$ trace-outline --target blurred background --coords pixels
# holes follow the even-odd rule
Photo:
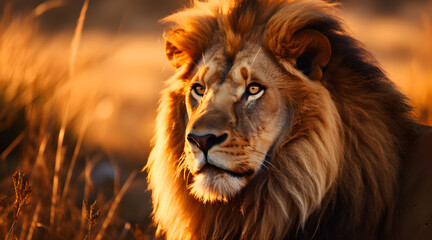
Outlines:
[[[20,239],[81,239],[85,238],[124,239],[153,239],[154,230],[150,222],[151,205],[150,194],[146,189],[145,173],[140,172],[148,157],[159,95],[165,81],[174,71],[165,58],[162,39],[163,27],[158,20],[189,4],[190,0],[88,0],[10,0],[0,0],[1,21],[0,26],[0,238],[16,235]],[[342,0],[340,7],[348,28],[373,54],[389,76],[405,94],[411,98],[415,114],[422,123],[432,125],[432,0]],[[26,173],[28,182],[33,189],[20,216],[16,219],[13,173],[19,170]],[[102,210],[99,217],[92,226],[88,206],[96,200],[95,210]],[[82,33],[75,33],[80,14],[82,18]],[[84,19],[83,5],[87,9]],[[83,208],[82,199],[88,202]]]

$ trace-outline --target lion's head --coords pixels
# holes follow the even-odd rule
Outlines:
[[[185,143],[183,165],[193,178],[190,184],[191,194],[205,202],[217,200],[228,201],[242,190],[263,168],[287,171],[299,171],[296,167],[270,161],[280,145],[292,140],[293,136],[289,129],[300,124],[297,119],[299,115],[304,117],[301,121],[316,122],[316,128],[330,126],[331,136],[326,133],[325,139],[315,139],[324,148],[327,156],[323,156],[318,163],[312,163],[323,172],[334,172],[326,179],[311,179],[317,190],[313,195],[322,196],[328,188],[336,175],[338,158],[334,146],[340,146],[340,137],[337,132],[339,128],[339,119],[335,107],[330,100],[330,96],[323,86],[312,81],[293,68],[283,68],[281,64],[289,65],[290,59],[277,60],[254,41],[247,41],[237,53],[234,59],[228,59],[223,46],[217,44],[205,51],[198,65],[188,76],[189,81],[185,84],[185,102],[188,120],[185,131]],[[325,51],[322,62],[316,68],[324,67],[330,56],[330,50],[324,36],[315,31],[305,30],[297,34],[295,41],[309,37],[313,39],[313,44],[325,43],[320,51]],[[318,112],[315,116],[304,116],[306,111]],[[309,54],[303,47],[297,55]],[[308,91],[299,93],[302,88]],[[311,130],[318,134],[320,130]],[[310,61],[315,61],[316,54]],[[293,177],[298,173],[292,173]]]
[[[164,21],[171,24],[165,35],[167,57],[178,71],[167,83],[160,106],[154,147],[147,166],[154,205],[154,215],[160,231],[170,238],[210,238],[279,239],[287,236],[310,237],[314,234],[332,236],[325,227],[337,229],[344,226],[347,231],[357,229],[360,222],[367,220],[369,225],[363,229],[363,236],[376,234],[376,226],[382,219],[382,214],[391,200],[397,175],[399,146],[398,138],[405,134],[402,126],[411,121],[405,98],[395,89],[369,55],[347,34],[334,14],[335,9],[330,4],[317,1],[245,0],[241,1],[225,1],[195,2],[193,7],[168,17]],[[370,215],[364,214],[368,207]],[[337,211],[338,219],[332,217]]]

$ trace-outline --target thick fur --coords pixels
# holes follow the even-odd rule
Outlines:
[[[379,237],[387,221],[386,216],[395,204],[401,158],[405,153],[403,148],[415,133],[411,110],[407,100],[388,79],[368,52],[344,30],[342,23],[336,16],[337,10],[330,4],[319,1],[244,0],[240,1],[224,1],[196,2],[193,7],[170,16],[163,21],[171,24],[165,35],[168,58],[178,70],[167,83],[160,103],[153,149],[146,167],[154,205],[154,218],[160,234],[169,239],[282,239],[288,237],[299,239],[374,239]],[[190,183],[191,173],[186,169],[179,170],[182,164],[185,142],[185,131],[188,121],[186,98],[189,76],[208,49],[219,44],[225,51],[226,61],[234,61],[247,42],[254,42],[275,59],[286,72],[302,79],[307,78],[296,70],[294,60],[290,58],[290,38],[301,29],[312,29],[318,31],[328,38],[332,52],[330,61],[324,69],[322,80],[317,82],[297,81],[303,84],[296,86],[287,84],[284,94],[284,103],[292,116],[278,140],[274,144],[269,165],[261,170],[239,193],[225,201],[214,201],[205,203],[191,194]]]

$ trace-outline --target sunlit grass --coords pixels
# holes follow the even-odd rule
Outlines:
[[[119,192],[112,190],[113,194],[96,193],[92,181],[92,172],[97,164],[103,151],[96,151],[83,147],[86,131],[90,122],[94,121],[98,95],[90,96],[80,100],[81,105],[77,107],[75,93],[84,89],[76,86],[74,75],[79,76],[101,62],[110,53],[96,54],[80,54],[78,41],[76,36],[70,52],[76,59],[71,59],[64,46],[68,46],[65,36],[51,38],[39,34],[37,28],[32,22],[36,20],[32,16],[28,18],[3,19],[0,24],[0,182],[0,238],[13,239],[100,239],[107,234],[119,237],[126,225],[133,226],[125,219],[119,218],[116,211],[124,195],[135,179],[136,173],[132,173],[124,184],[115,184],[121,187]],[[21,192],[28,193],[17,199],[13,208],[14,190],[20,190],[19,185],[13,186],[20,178],[11,177],[17,169],[28,175],[28,185],[24,184]],[[97,200],[101,204],[97,222],[96,215],[86,214],[86,208],[79,203],[80,199],[88,202]],[[32,194],[25,187],[32,185]],[[126,234],[134,235],[130,227]],[[90,223],[91,227],[87,227],[86,222]]]

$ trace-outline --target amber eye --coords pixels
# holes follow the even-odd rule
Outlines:
[[[252,83],[248,85],[247,90],[248,94],[251,95],[255,95],[259,93],[263,90],[263,87],[259,85],[256,83]]]
[[[193,91],[199,96],[203,96],[205,92],[205,87],[199,84],[194,84],[192,87]]]

